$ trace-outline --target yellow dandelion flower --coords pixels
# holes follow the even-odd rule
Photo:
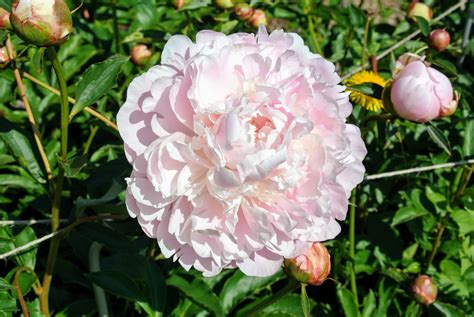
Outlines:
[[[387,83],[388,82],[377,74],[371,71],[362,71],[355,74],[348,79],[345,83],[347,86],[347,90],[351,92],[350,97],[351,101],[368,110],[377,111],[384,108],[381,95],[381,92]],[[351,86],[363,85],[366,84],[372,84],[373,88],[380,93],[375,93],[371,95],[367,94],[355,89],[351,89]]]

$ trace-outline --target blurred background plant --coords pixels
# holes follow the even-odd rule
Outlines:
[[[269,278],[248,277],[235,270],[227,270],[212,278],[205,278],[193,271],[187,272],[162,256],[155,242],[144,235],[135,220],[128,220],[124,201],[125,178],[131,172],[113,119],[125,98],[126,88],[134,77],[159,62],[164,44],[171,35],[181,33],[193,38],[198,30],[211,29],[225,33],[254,32],[261,22],[271,30],[282,28],[300,34],[312,51],[332,61],[354,93],[354,111],[349,120],[361,127],[369,152],[365,163],[368,175],[451,162],[468,161],[474,157],[473,78],[474,41],[466,34],[474,8],[472,2],[452,0],[434,1],[413,1],[283,0],[279,1],[185,0],[89,0],[84,2],[66,1],[72,16],[73,27],[67,39],[61,32],[53,43],[64,42],[53,49],[26,44],[19,36],[37,45],[51,45],[49,41],[34,42],[14,25],[16,32],[2,30],[0,34],[4,46],[0,51],[0,256],[3,260],[0,264],[0,316],[53,314],[59,316],[99,315],[202,316],[212,315],[333,316],[465,316],[473,312],[474,284],[474,187],[471,179],[473,164],[468,164],[387,178],[368,178],[353,194],[350,214],[338,239],[325,244],[331,255],[332,269],[329,279],[319,286],[303,286],[301,297],[282,271]],[[396,118],[382,101],[382,89],[392,77],[391,72],[397,58],[407,51],[426,55],[426,61],[449,77],[461,98],[456,112],[451,116],[421,124]],[[413,288],[412,281],[424,274],[438,289],[436,301],[422,292],[426,287]],[[64,175],[58,218],[50,229],[55,191],[60,173]],[[49,296],[44,293],[46,272],[53,267],[50,254],[55,245],[58,249]],[[11,0],[1,0],[0,26],[9,26],[5,16],[11,9]],[[61,156],[61,134],[69,130],[68,145]],[[72,114],[64,113],[68,94]],[[40,298],[49,302],[49,309],[40,304]],[[361,76],[360,70],[372,71],[371,75]],[[52,1],[36,0],[42,6]],[[348,78],[357,73],[358,82]]]

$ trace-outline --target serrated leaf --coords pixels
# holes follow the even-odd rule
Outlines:
[[[423,35],[428,36],[430,32],[430,28],[429,21],[428,21],[424,18],[420,16],[416,16],[416,19],[421,32],[422,32]]]
[[[115,85],[117,76],[120,72],[122,66],[128,59],[128,57],[118,56],[114,56],[102,62],[90,66],[85,72],[79,81],[76,93],[76,103],[71,110],[70,119],[86,107],[91,105],[101,98],[104,95]]]
[[[337,290],[337,296],[342,306],[344,313],[345,317],[357,317],[358,315],[358,309],[356,304],[354,298],[353,294],[347,289],[343,287],[339,287]]]
[[[180,290],[184,295],[188,297],[193,301],[211,311],[218,316],[223,316],[223,311],[221,305],[218,298],[212,291],[203,281],[196,277],[194,277],[190,280],[178,274],[174,274],[166,281],[169,286],[172,286]]]
[[[22,133],[16,130],[10,130],[9,132],[5,132],[0,134],[1,139],[7,146],[10,152],[15,158],[22,167],[26,169],[33,178],[40,183],[45,183],[46,181],[44,177],[43,171],[37,161],[33,151],[32,146],[27,137]]]
[[[450,142],[449,141],[447,137],[443,134],[443,132],[436,127],[431,124],[427,124],[429,125],[426,125],[428,133],[434,142],[447,153],[451,156],[452,155]]]

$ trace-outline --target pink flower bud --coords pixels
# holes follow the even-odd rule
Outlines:
[[[298,281],[302,283],[314,285],[321,285],[327,278],[330,272],[331,268],[330,255],[326,247],[321,243],[314,243],[306,252],[294,258],[289,259],[285,259],[284,264],[286,273]]]
[[[438,290],[436,285],[429,276],[425,275],[420,275],[412,282],[411,289],[416,299],[420,304],[429,305],[436,301]]]
[[[246,20],[250,19],[254,12],[253,8],[248,4],[246,3],[238,3],[235,7],[234,11],[238,18],[243,21],[248,21]]]
[[[423,18],[428,21],[431,21],[433,15],[430,7],[423,3],[413,3],[409,6],[408,11],[408,18],[414,21],[416,21],[416,17],[419,16]]]
[[[151,56],[152,56],[152,52],[146,45],[142,44],[137,44],[139,45],[134,46],[131,51],[131,59],[133,63],[140,66],[144,65],[149,61]]]
[[[72,30],[72,19],[70,10],[64,0],[14,0],[12,4],[12,13],[10,17],[10,21],[14,30],[22,39],[31,44],[39,46],[51,46],[64,42]]]
[[[394,72],[394,80],[391,88],[390,99],[393,105],[395,112],[402,118],[417,122],[426,122],[434,119],[440,117],[443,107],[447,107],[455,98],[452,85],[448,78],[443,74],[437,70],[426,65],[422,60],[414,58],[410,58],[403,62],[405,55],[400,58],[398,65],[398,70]]]
[[[255,10],[249,21],[249,24],[254,27],[257,28],[262,24],[266,26],[268,23],[266,15],[264,11],[260,9],[256,9],[258,10]]]
[[[2,8],[0,8],[0,28],[7,29],[11,29],[10,17],[10,13],[4,9]]]
[[[226,9],[234,7],[234,4],[232,0],[215,0],[215,2],[216,6],[222,9]]]
[[[437,30],[433,30],[430,34],[429,41],[430,46],[437,51],[440,52],[444,50],[449,46],[450,42],[450,36],[448,32],[446,30],[442,29],[435,29]]]

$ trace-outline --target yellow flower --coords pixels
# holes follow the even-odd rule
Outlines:
[[[376,88],[381,92],[387,83],[387,81],[375,73],[371,71],[362,71],[357,73],[352,76],[345,82],[348,87],[346,88],[351,92],[350,97],[351,101],[368,110],[377,111],[384,108],[381,96],[378,98],[372,95],[369,95],[351,88],[351,86],[366,84],[372,84]]]

